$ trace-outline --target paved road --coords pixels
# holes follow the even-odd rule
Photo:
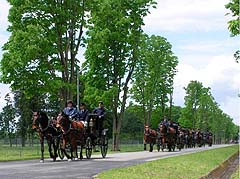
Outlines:
[[[108,169],[134,165],[148,161],[155,160],[161,158],[169,157],[179,155],[201,151],[206,150],[213,148],[217,148],[226,146],[228,145],[216,145],[210,148],[207,147],[203,148],[189,149],[185,149],[180,152],[160,152],[154,151],[151,153],[147,151],[139,152],[124,153],[110,154],[104,159],[99,155],[92,156],[92,160],[84,159],[81,161],[70,161],[72,162],[58,160],[57,162],[53,162],[48,158],[44,163],[40,163],[39,160],[18,161],[6,162],[0,162],[0,179],[58,179],[62,178],[67,179],[91,179],[95,175],[100,172]]]

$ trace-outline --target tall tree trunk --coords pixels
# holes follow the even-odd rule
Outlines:
[[[12,146],[12,138],[11,133],[8,134],[9,138],[9,142],[11,148]]]
[[[22,147],[26,147],[25,146],[26,137],[25,134],[22,134],[21,137],[21,143]]]
[[[170,100],[169,104],[170,102],[169,111],[169,118],[172,119],[172,110],[173,96],[173,92],[171,92],[170,95]]]

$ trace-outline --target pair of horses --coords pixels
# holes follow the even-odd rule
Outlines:
[[[44,139],[46,139],[48,146],[49,153],[54,162],[58,156],[57,152],[60,146],[60,149],[65,155],[69,160],[71,160],[76,157],[77,159],[77,146],[79,142],[81,147],[80,154],[80,159],[84,158],[83,157],[82,154],[82,150],[84,143],[84,126],[82,122],[78,122],[69,120],[69,117],[63,113],[60,113],[55,119],[49,120],[48,116],[44,112],[38,111],[40,112],[33,112],[33,116],[32,129],[36,130],[38,133],[41,146],[41,157],[40,162],[44,162]],[[66,147],[69,143],[70,147],[71,153],[71,157],[66,151]],[[53,147],[53,152],[52,150]]]
[[[146,145],[149,144],[150,146],[149,152],[151,152],[153,151],[153,147],[156,143],[157,145],[157,150],[160,151],[160,148],[163,152],[166,147],[169,151],[173,150],[173,151],[175,150],[176,134],[175,130],[176,131],[173,127],[169,127],[169,132],[166,126],[162,124],[160,124],[157,132],[156,130],[150,128],[149,126],[145,126],[144,129],[144,150],[146,150]]]

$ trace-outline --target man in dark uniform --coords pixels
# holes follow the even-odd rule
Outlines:
[[[160,123],[162,124],[166,127],[167,131],[168,134],[169,132],[169,123],[166,117],[167,116],[164,116],[163,121]]]
[[[78,120],[81,121],[86,121],[87,119],[88,114],[89,112],[86,108],[86,107],[85,103],[80,103],[80,110],[78,114]]]
[[[77,118],[77,111],[75,107],[73,107],[73,103],[72,100],[68,100],[67,102],[67,106],[63,109],[65,110],[63,110],[64,114],[68,115],[71,119],[76,118]]]
[[[98,118],[98,125],[99,135],[100,137],[103,127],[103,122],[106,111],[104,107],[104,105],[102,101],[99,102],[99,107],[95,108],[93,111],[94,114],[97,114]]]

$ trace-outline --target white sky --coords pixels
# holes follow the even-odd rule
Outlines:
[[[160,35],[166,37],[173,46],[173,50],[175,54],[179,59],[178,72],[175,78],[174,104],[183,106],[185,93],[183,89],[191,80],[198,80],[202,82],[205,87],[211,87],[213,96],[220,106],[223,111],[231,116],[236,124],[240,125],[240,107],[238,93],[240,93],[240,64],[238,64],[234,61],[233,54],[240,46],[240,41],[239,36],[234,38],[230,37],[227,27],[227,22],[230,17],[226,16],[227,11],[224,6],[230,0],[158,0],[158,4],[157,9],[151,9],[151,13],[145,19],[144,31],[148,34]],[[7,41],[9,34],[6,30],[8,24],[7,19],[9,6],[6,0],[0,0],[0,5],[1,9],[0,14],[0,47]],[[7,85],[0,84],[0,109],[5,105],[4,97],[9,90]],[[0,50],[0,60],[2,55],[2,50]]]

